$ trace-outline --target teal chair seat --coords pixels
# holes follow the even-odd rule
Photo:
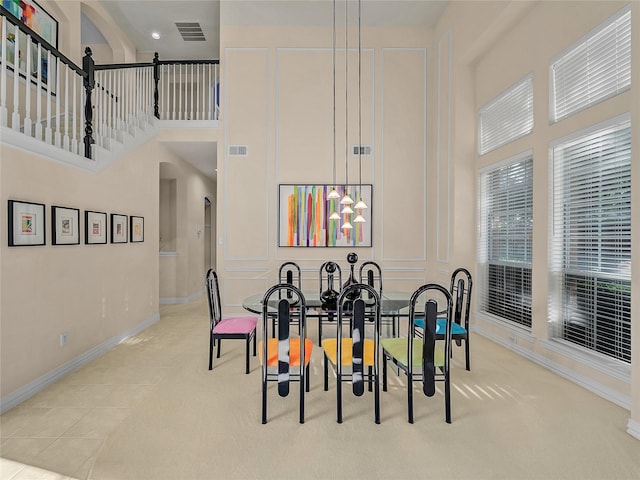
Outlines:
[[[436,335],[444,335],[446,327],[446,319],[442,318],[438,318],[436,326]],[[466,329],[462,326],[454,322],[452,325],[452,336],[460,335],[464,335],[467,333]],[[424,318],[418,318],[414,320],[415,326],[423,330],[424,330]]]

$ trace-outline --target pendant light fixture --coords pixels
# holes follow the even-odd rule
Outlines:
[[[358,122],[359,126],[358,154],[359,170],[359,201],[355,204],[354,208],[358,210],[358,214],[354,220],[354,223],[362,223],[366,221],[362,214],[361,210],[368,208],[367,204],[362,200],[362,161],[361,157],[362,153],[362,123],[361,90],[361,0],[358,0],[358,106],[359,118]]]
[[[333,59],[333,182],[332,189],[328,194],[327,198],[332,200],[339,199],[340,196],[336,189],[336,0],[333,0],[333,41],[332,45]],[[329,218],[335,220],[340,219],[340,215],[334,209]]]
[[[345,85],[345,182],[344,195],[341,200],[340,203],[345,206],[342,212],[344,216],[344,220],[341,229],[353,229],[348,217],[353,211],[350,206],[353,202],[353,199],[348,195],[349,176],[348,161],[349,157],[348,126],[348,5],[349,1],[345,1]]]

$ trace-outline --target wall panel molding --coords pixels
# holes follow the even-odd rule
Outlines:
[[[437,262],[449,263],[450,255],[451,203],[451,130],[452,126],[451,115],[451,62],[452,58],[451,37],[451,30],[449,30],[438,40],[437,103],[436,150],[436,255]]]
[[[230,120],[230,113],[236,110],[231,106],[227,88],[223,88],[224,107],[224,146],[223,150],[224,160],[223,183],[224,187],[223,204],[223,220],[224,232],[219,232],[218,236],[223,235],[223,256],[225,261],[268,261],[269,252],[269,206],[271,202],[272,195],[269,189],[269,174],[264,175],[264,183],[266,198],[263,205],[265,222],[265,231],[256,233],[264,235],[264,249],[261,255],[256,251],[254,256],[236,257],[229,253],[229,242],[225,232],[229,232],[230,204],[234,201],[229,194],[227,165],[229,161],[243,161],[242,157],[229,159],[227,150]],[[264,111],[265,147],[263,154],[266,163],[265,167],[268,174],[270,159],[269,117],[270,111],[269,102],[271,87],[271,65],[270,50],[266,48],[256,48],[226,47],[225,52],[224,85],[229,85],[229,54],[238,53],[263,53],[265,61],[265,72],[259,77],[264,79],[265,85]],[[249,146],[249,150],[254,157],[256,151]]]
[[[379,184],[382,194],[377,196],[382,199],[378,205],[382,212],[377,217],[382,225],[388,228],[385,218],[384,207],[386,195],[393,196],[394,192],[387,191],[387,186],[391,183],[385,179],[385,168],[398,164],[397,158],[405,155],[390,151],[395,147],[398,152],[419,144],[421,150],[415,157],[421,159],[420,165],[416,162],[411,165],[412,171],[418,177],[422,179],[419,191],[412,191],[412,198],[416,200],[421,199],[422,205],[418,204],[414,211],[416,224],[422,227],[415,230],[421,236],[419,249],[412,251],[405,257],[400,257],[385,244],[384,237],[384,232],[380,235],[381,247],[381,261],[398,262],[425,262],[427,258],[426,250],[427,234],[427,100],[427,48],[382,48],[381,53],[381,92],[380,113],[381,125],[380,156],[381,172]],[[411,145],[391,146],[385,140],[384,132],[391,128],[401,126],[401,120],[406,120],[408,129],[413,126],[409,116],[404,115],[399,118],[394,118],[385,107],[386,103],[395,101],[403,90],[396,79],[389,77],[395,69],[387,72],[386,67],[395,60],[406,54],[415,54],[416,59],[413,65],[420,66],[413,69],[407,69],[406,74],[414,73],[422,77],[418,80],[422,82],[420,89],[423,96],[422,102],[416,101],[410,105],[417,107],[413,113],[422,120],[423,126],[420,139],[413,138]],[[396,232],[397,235],[404,235],[408,232]]]

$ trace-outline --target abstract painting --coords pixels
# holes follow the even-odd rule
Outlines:
[[[372,233],[370,208],[351,214],[341,214],[341,220],[333,220],[329,218],[332,212],[336,211],[340,213],[343,207],[340,203],[340,199],[328,199],[327,197],[332,188],[332,185],[304,184],[280,184],[279,189],[279,246],[284,247],[372,247]],[[366,204],[370,207],[372,199],[372,186],[368,184],[364,185],[341,185],[335,187],[341,197],[347,192],[357,202],[361,195]],[[354,223],[353,219],[360,212],[365,219],[364,223]],[[342,223],[347,220],[353,224],[353,229],[341,229]]]

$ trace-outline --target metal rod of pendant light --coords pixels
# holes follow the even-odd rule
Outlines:
[[[333,0],[333,32],[332,55],[333,87],[333,169],[332,188],[327,197],[332,200],[341,198],[336,189],[336,158],[337,154],[336,145],[336,0]],[[340,215],[335,210],[331,214],[330,219],[340,219]]]
[[[348,139],[348,5],[349,1],[345,1],[345,186],[344,195],[340,203],[345,206],[341,212],[345,217],[341,229],[353,229],[348,217],[353,211],[350,206],[354,202],[348,193],[348,187],[349,183],[348,170],[349,146]]]
[[[352,198],[348,195],[349,175],[348,163],[349,155],[348,128],[348,5],[349,1],[345,1],[345,192],[340,204],[347,206],[352,204],[353,202]],[[353,228],[347,218],[341,228]],[[348,214],[351,208],[343,209],[342,214]]]
[[[361,223],[366,221],[362,215],[360,210],[368,208],[362,197],[362,131],[361,80],[361,0],[358,0],[358,126],[359,130],[358,137],[358,152],[359,174],[359,200],[354,207],[358,212],[358,214],[354,220],[354,223]]]

